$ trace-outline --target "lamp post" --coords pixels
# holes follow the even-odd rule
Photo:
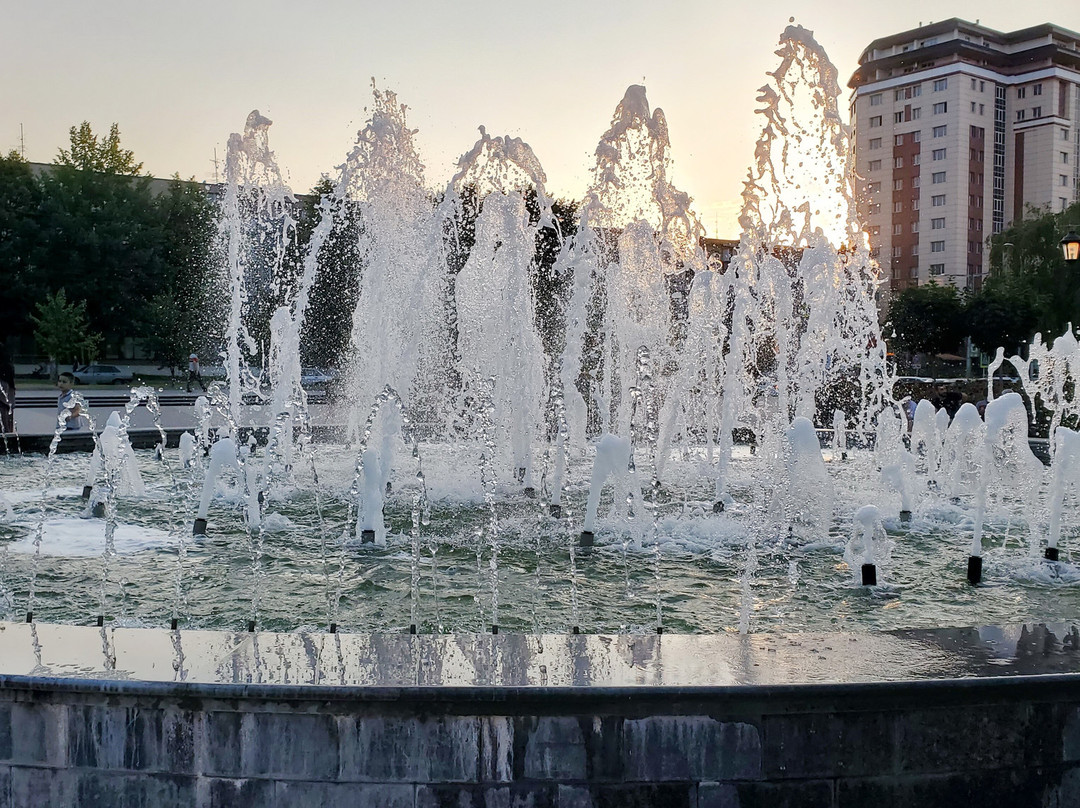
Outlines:
[[[1080,259],[1080,237],[1075,228],[1071,228],[1069,232],[1063,237],[1059,243],[1061,247],[1064,259],[1067,264],[1076,264]]]

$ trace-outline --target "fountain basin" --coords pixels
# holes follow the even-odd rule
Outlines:
[[[356,635],[202,632],[0,623],[0,805],[173,805],[365,804],[402,806],[511,804],[568,805],[942,804],[976,795],[994,805],[1049,805],[1074,799],[1080,787],[1080,632],[1075,624],[799,635]]]
[[[673,481],[659,490],[658,533],[648,512],[628,521],[604,515],[597,524],[594,548],[578,547],[587,489],[588,457],[572,462],[562,518],[552,518],[546,504],[511,489],[497,491],[499,620],[492,618],[491,536],[476,537],[489,518],[477,495],[470,446],[424,445],[424,465],[433,502],[430,523],[420,525],[415,617],[413,621],[411,508],[415,492],[407,472],[397,478],[386,505],[386,545],[364,544],[350,521],[347,497],[353,462],[340,448],[319,443],[315,454],[321,485],[318,497],[305,487],[274,495],[264,517],[258,572],[258,628],[275,631],[340,627],[343,631],[397,632],[416,622],[420,633],[489,632],[492,621],[510,633],[568,632],[576,624],[585,633],[652,633],[657,627],[657,599],[664,628],[675,633],[716,633],[737,628],[746,614],[751,632],[865,630],[1072,620],[1080,611],[1080,589],[1068,537],[1059,563],[1047,563],[1027,524],[1006,506],[986,514],[984,587],[971,588],[965,577],[973,507],[928,491],[909,523],[899,520],[900,497],[879,492],[871,457],[853,449],[847,462],[827,464],[841,494],[835,518],[818,534],[796,524],[794,537],[770,524],[760,498],[752,496],[756,459],[737,446],[731,469],[735,499],[722,513],[713,514],[710,483],[699,474],[702,458],[673,459],[668,471]],[[170,449],[171,469],[144,450],[135,453],[147,490],[142,497],[119,497],[102,603],[105,519],[86,518],[84,454],[54,458],[48,491],[42,498],[39,458],[13,457],[0,464],[0,484],[10,501],[11,515],[0,523],[0,618],[23,620],[34,584],[34,617],[47,622],[90,623],[103,609],[108,625],[166,627],[175,615],[184,629],[242,629],[251,618],[255,575],[252,562],[253,534],[244,522],[242,498],[228,485],[210,506],[206,537],[191,537],[198,487],[187,487],[188,471],[176,468]],[[850,506],[879,502],[890,550],[877,560],[879,587],[860,586],[858,565],[844,559],[852,528]],[[749,538],[755,538],[756,566],[747,591],[742,584]],[[43,535],[36,560],[34,543],[39,525]]]

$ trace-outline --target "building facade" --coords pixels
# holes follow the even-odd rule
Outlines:
[[[861,53],[858,69],[849,80],[853,159],[860,216],[890,288],[895,291],[934,280],[970,290],[978,290],[988,269],[988,238],[1023,216],[1030,207],[1058,211],[1077,201],[1080,190],[1080,35],[1049,23],[1007,34],[955,18],[875,40]]]

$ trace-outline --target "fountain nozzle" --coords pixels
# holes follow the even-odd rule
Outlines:
[[[1055,561],[1055,562],[1059,560],[1059,551],[1057,547],[1050,547],[1048,546],[1045,551],[1044,558],[1050,561]]]
[[[968,560],[967,577],[968,582],[972,585],[976,585],[981,582],[983,561],[981,556],[971,555]]]

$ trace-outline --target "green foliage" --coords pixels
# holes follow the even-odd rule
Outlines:
[[[217,208],[198,185],[192,181],[184,182],[175,174],[168,191],[155,200],[164,238],[162,246],[162,273],[158,283],[159,291],[149,301],[143,313],[143,333],[158,360],[174,369],[185,365],[190,352],[207,355],[211,346],[220,344],[223,333],[224,314],[219,310],[223,303],[223,296],[214,294],[213,276],[217,255]]]
[[[6,157],[0,156],[0,276],[3,280],[3,292],[0,296],[0,335],[27,332],[29,328],[28,314],[34,303],[43,297],[46,290],[35,256],[41,245],[41,237],[37,215],[42,203],[42,188],[33,175],[29,166],[18,153],[13,151]]]
[[[132,335],[132,325],[141,319],[143,303],[158,290],[164,270],[164,243],[169,238],[147,180],[123,175],[79,170],[68,167],[60,167],[42,176],[43,199],[36,215],[39,237],[33,256],[45,289],[66,288],[73,299],[87,300],[89,318],[94,327],[111,336]]]
[[[303,201],[297,223],[297,242],[304,246],[303,253],[307,254],[310,237],[322,214],[320,210],[335,211],[334,227],[324,241],[317,257],[317,268],[305,314],[301,358],[304,365],[326,368],[341,368],[348,350],[352,327],[352,316],[358,299],[363,261],[360,251],[360,238],[363,228],[359,207],[352,201],[334,199],[332,182],[324,176]]]
[[[29,316],[35,326],[34,336],[40,348],[56,363],[78,360],[86,362],[95,357],[100,345],[101,335],[90,330],[85,301],[68,302],[65,291],[62,287],[55,295],[46,295],[45,300],[36,305],[36,313]]]
[[[910,287],[894,297],[888,310],[886,332],[895,331],[895,336],[889,341],[893,346],[912,353],[938,354],[955,352],[964,338],[964,305],[956,288],[949,285],[940,286],[933,282],[925,286]]]
[[[213,308],[220,297],[212,293],[218,210],[199,185],[175,177],[167,191],[155,196],[131,152],[120,146],[118,126],[112,125],[108,136],[99,139],[86,123],[71,129],[71,149],[61,150],[57,164],[38,178],[16,153],[0,158],[0,274],[5,280],[4,294],[0,296],[0,335],[29,334],[33,327],[28,313],[55,290],[64,289],[68,299],[82,301],[86,331],[102,333],[110,345],[130,336],[148,341],[158,357],[170,364],[182,364],[192,349],[202,352],[224,321]]]
[[[120,148],[119,124],[112,124],[108,135],[99,139],[93,132],[89,122],[84,121],[77,127],[73,126],[69,131],[70,149],[60,149],[55,162],[59,165],[83,171],[132,176],[138,176],[144,164],[135,162],[133,151]]]
[[[1037,330],[1050,340],[1062,334],[1069,323],[1080,326],[1080,267],[1069,267],[1064,263],[1059,244],[1060,240],[1070,228],[1080,224],[1080,201],[1059,214],[1029,208],[1024,218],[991,239],[990,252],[991,273],[985,286],[1004,298],[1019,297],[1028,302],[1036,312],[1028,337]]]
[[[964,314],[966,329],[973,342],[982,352],[993,355],[999,346],[1004,348],[1007,356],[1019,353],[1035,332],[1038,315],[1038,311],[1027,288],[1011,278],[1007,278],[993,284],[988,284],[981,290],[968,297]]]

